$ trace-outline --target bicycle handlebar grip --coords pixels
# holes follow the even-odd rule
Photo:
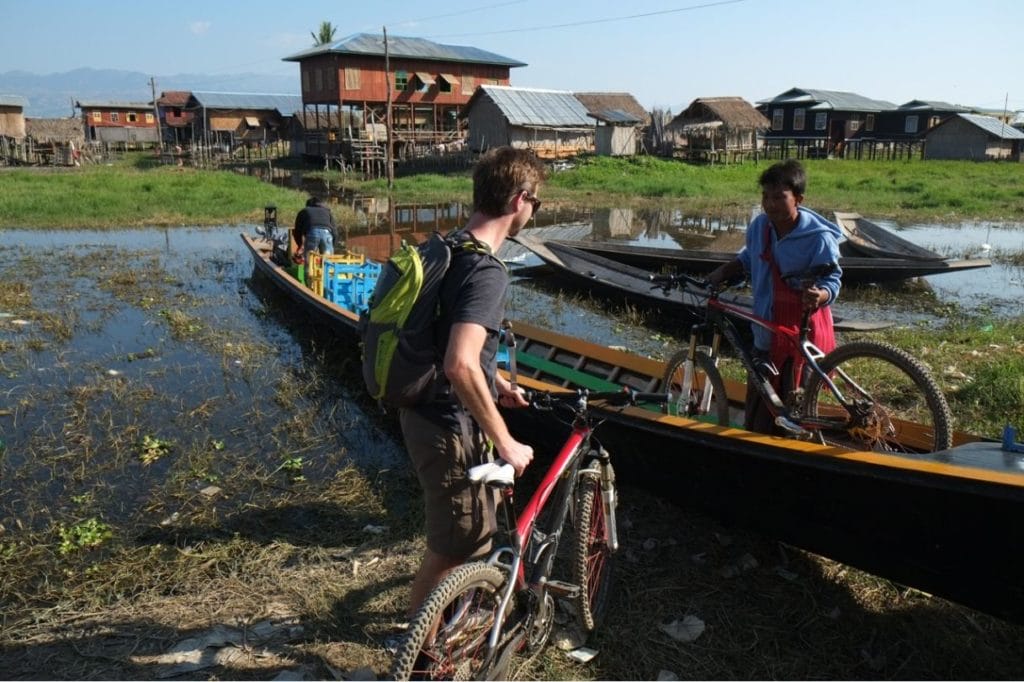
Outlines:
[[[671,401],[672,397],[670,392],[660,392],[656,393],[650,392],[637,392],[632,395],[632,402],[639,403],[666,403]]]

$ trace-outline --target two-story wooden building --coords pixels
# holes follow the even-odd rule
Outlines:
[[[81,112],[84,135],[87,143],[118,143],[148,146],[158,143],[158,126],[153,104],[141,102],[91,101],[76,101],[75,105]]]
[[[875,129],[880,113],[894,110],[896,106],[890,102],[875,100],[850,92],[797,88],[792,88],[772,98],[759,101],[757,107],[770,123],[770,128],[764,135],[764,150],[767,156],[789,156],[792,151],[798,157],[808,156],[819,157],[843,153],[848,140],[861,130],[870,132]]]
[[[193,141],[195,112],[188,108],[192,92],[186,91],[164,91],[157,100],[162,134],[165,142],[175,145],[184,145]]]
[[[922,155],[924,138],[928,131],[958,113],[972,113],[971,108],[944,102],[915,99],[901,105],[892,110],[880,112],[872,129],[862,128],[851,136],[846,145],[846,155],[855,158],[909,158]]]
[[[323,113],[330,121],[330,112],[348,109],[361,124],[354,128],[332,130],[318,124],[310,127],[305,143],[306,154],[322,157],[342,155],[349,159],[370,134],[376,138],[386,120],[389,91],[392,104],[392,138],[396,157],[412,153],[418,148],[461,142],[465,136],[457,115],[479,85],[509,85],[510,68],[526,65],[521,62],[474,47],[439,44],[422,38],[388,36],[360,33],[286,57],[284,61],[298,62],[300,69],[302,100],[307,121],[311,114],[314,121]]]

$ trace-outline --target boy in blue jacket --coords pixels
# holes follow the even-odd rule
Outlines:
[[[836,346],[830,305],[836,300],[840,287],[841,271],[838,266],[840,228],[816,213],[801,206],[806,188],[806,174],[799,161],[787,160],[773,165],[761,174],[759,181],[762,191],[761,204],[764,212],[753,219],[747,229],[745,246],[732,261],[721,266],[709,275],[709,281],[717,285],[743,274],[749,275],[753,294],[753,311],[758,316],[784,326],[798,327],[804,309],[812,310],[809,339],[826,354]],[[773,363],[781,371],[775,381],[781,396],[799,379],[803,361],[798,350],[783,337],[753,324],[755,354]],[[773,428],[770,411],[748,381],[745,429],[771,434]],[[809,283],[802,281],[802,276],[817,266],[836,264],[833,271]]]

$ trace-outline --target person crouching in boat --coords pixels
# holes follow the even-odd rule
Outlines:
[[[302,254],[304,262],[306,254],[314,251],[324,254],[333,254],[336,235],[336,226],[332,215],[329,209],[318,196],[310,196],[304,208],[300,210],[296,217],[293,233],[297,248],[295,254]]]
[[[841,270],[838,266],[840,228],[815,212],[801,206],[806,188],[806,173],[801,164],[793,159],[771,165],[758,179],[762,190],[761,204],[764,212],[754,218],[747,228],[745,245],[733,260],[719,267],[708,276],[708,281],[717,286],[738,276],[749,275],[752,289],[754,314],[777,324],[795,328],[799,327],[804,309],[814,311],[809,319],[809,340],[826,354],[835,348],[835,340],[831,307],[839,294]],[[785,338],[753,324],[755,366],[766,366],[769,361],[781,370],[772,383],[783,398],[801,375],[804,362],[799,350]],[[754,387],[752,376],[747,387],[745,429],[771,434],[775,428],[768,406]],[[799,280],[802,274],[828,264],[836,264],[830,274],[824,275],[809,283]]]

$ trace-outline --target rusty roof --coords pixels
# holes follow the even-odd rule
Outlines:
[[[187,104],[191,96],[191,91],[163,91],[158,101],[159,106],[184,108]]]

